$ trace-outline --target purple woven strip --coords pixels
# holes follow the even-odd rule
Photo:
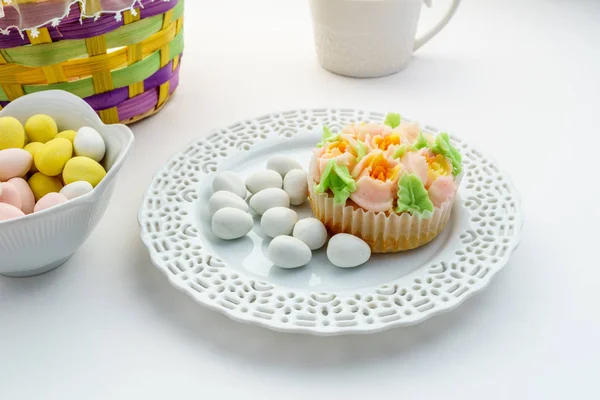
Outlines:
[[[123,87],[111,91],[91,96],[84,99],[90,106],[96,110],[101,110],[109,108],[114,107],[126,100],[129,96],[129,91],[128,87]]]
[[[83,99],[95,110],[102,110],[117,106],[129,98],[129,92],[128,87],[122,87],[111,91],[91,96]],[[174,71],[172,71],[172,61],[164,67],[160,69],[155,73],[144,81],[144,91],[147,91],[157,87],[168,81],[179,72],[179,67]]]
[[[81,14],[78,4],[73,4],[69,11],[69,15],[63,19],[58,27],[54,27],[46,25],[53,41],[69,39],[83,39],[104,34],[112,31],[122,26],[123,20],[117,21],[114,14],[110,13],[102,16],[96,20],[90,18],[84,19],[82,23],[79,22]],[[142,3],[144,7],[140,12],[140,18],[143,19],[164,13],[173,8],[178,4],[178,0],[173,0],[166,2],[159,0],[143,0]],[[16,29],[12,29],[8,35],[0,35],[0,49],[10,48],[30,44],[30,41],[26,34],[22,39],[20,34]],[[6,8],[7,16],[14,19],[18,22],[18,13],[12,8]],[[26,4],[30,7],[42,7],[42,4]]]
[[[153,109],[158,103],[159,89],[151,89],[138,96],[125,101],[118,106],[118,111],[120,121],[126,120],[145,113]],[[177,68],[172,76],[169,94],[172,94],[175,89],[178,85],[179,80],[178,78],[179,68]]]
[[[158,90],[151,90],[144,93],[131,99],[125,101],[120,105],[118,107],[119,120],[123,121],[145,113],[149,111],[158,104]]]

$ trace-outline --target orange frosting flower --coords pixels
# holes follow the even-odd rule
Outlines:
[[[401,166],[400,163],[394,166],[389,163],[384,156],[382,152],[373,157],[369,165],[370,169],[369,176],[374,179],[380,180],[381,181],[394,180],[400,170]]]
[[[401,139],[398,134],[393,133],[386,136],[379,136],[379,135],[374,137],[372,143],[373,143],[373,147],[381,149],[381,150],[386,151],[390,146],[395,145],[400,145]]]

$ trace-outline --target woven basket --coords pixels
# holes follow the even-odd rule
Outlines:
[[[17,30],[11,30],[8,35],[0,35],[0,106],[4,106],[13,100],[26,94],[53,89],[65,90],[82,98],[93,107],[105,123],[131,123],[156,113],[168,100],[178,85],[180,59],[183,48],[183,0],[158,1],[141,0],[141,6],[119,14],[107,14],[92,18],[83,18],[79,3],[72,4],[68,15],[57,26],[47,25],[40,28],[28,30],[25,35]],[[36,3],[35,7],[47,7],[51,1]]]

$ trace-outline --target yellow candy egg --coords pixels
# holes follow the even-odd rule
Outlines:
[[[55,121],[50,116],[42,114],[38,114],[29,118],[26,122],[25,127],[25,131],[30,141],[45,143],[53,139],[58,133],[58,129]]]
[[[30,187],[34,194],[36,202],[47,194],[55,192],[60,192],[63,186],[59,179],[56,177],[50,177],[43,174],[39,172],[37,172],[29,178],[28,183]]]
[[[105,169],[97,162],[89,158],[79,156],[81,157],[75,157],[69,160],[65,166],[62,177],[66,185],[78,181],[85,181],[90,183],[95,188],[101,180],[105,177],[106,173]]]
[[[25,131],[22,124],[16,118],[10,117],[2,117],[0,120],[0,150],[12,148],[23,148],[25,143]]]
[[[34,160],[36,168],[45,175],[50,176],[57,176],[62,173],[66,163],[70,160],[73,154],[73,148],[72,144],[68,139],[62,138],[58,138],[50,140],[46,143],[35,153]]]
[[[27,144],[24,148],[24,150],[28,151],[35,160],[35,155],[37,151],[44,147],[44,144],[39,142],[32,142]],[[32,163],[31,169],[28,171],[31,173],[39,172],[35,165],[35,161],[34,163]]]
[[[72,144],[74,142],[77,131],[73,130],[66,130],[57,134],[55,138],[64,138],[70,140]]]

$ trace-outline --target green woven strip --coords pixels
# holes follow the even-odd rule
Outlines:
[[[151,55],[140,61],[127,67],[111,72],[115,89],[118,88],[128,86],[134,83],[140,82],[148,78],[160,69],[160,52],[156,51]],[[64,90],[74,94],[80,97],[88,97],[96,94],[94,90],[92,77],[71,82],[42,85],[23,85],[24,93],[28,94],[48,90]],[[181,32],[169,43],[170,55],[172,60],[183,51],[183,37],[184,33],[182,28]],[[7,101],[8,99],[5,93],[0,93],[0,101]]]
[[[3,53],[6,60],[10,63],[20,64],[25,66],[38,67],[50,65],[87,55],[87,51],[85,40],[63,40],[56,42],[31,46],[20,46],[15,48],[5,49]],[[163,21],[163,15],[161,14],[126,25],[106,34],[107,48],[117,48],[139,43],[143,41],[161,30]],[[184,2],[180,0],[177,5],[173,9],[173,20],[177,19],[183,14],[184,6]]]

